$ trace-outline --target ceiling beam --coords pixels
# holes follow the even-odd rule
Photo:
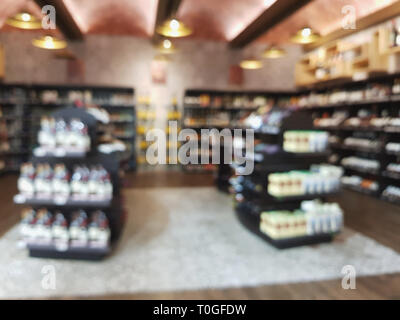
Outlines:
[[[396,2],[391,5],[377,11],[371,14],[356,21],[356,29],[345,29],[341,28],[336,30],[325,36],[316,42],[305,46],[305,50],[308,51],[313,50],[321,46],[350,35],[356,33],[360,31],[384,22],[397,17],[400,15],[400,2]]]
[[[155,22],[153,39],[152,40],[156,42],[162,37],[155,32],[155,31],[158,25],[162,24],[164,21],[174,16],[177,12],[182,0],[159,0],[158,3]]]
[[[73,18],[71,14],[66,7],[63,1],[55,0],[34,0],[40,8],[46,5],[51,5],[55,7],[56,11],[56,23],[57,27],[67,39],[72,40],[82,40],[84,35]]]
[[[250,24],[238,35],[232,40],[231,40],[229,44],[231,48],[242,48],[262,35],[270,29],[291,15],[298,10],[312,1],[312,0],[278,0],[268,8],[256,19]]]

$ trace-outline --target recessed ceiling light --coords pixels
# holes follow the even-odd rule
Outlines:
[[[5,23],[8,25],[18,28],[23,29],[40,29],[42,26],[41,21],[29,13],[27,12],[20,12],[22,13],[18,13],[12,17],[7,19]]]
[[[303,44],[307,44],[312,43],[320,39],[320,35],[316,33],[309,27],[305,27],[300,30],[292,37],[291,36],[291,41],[295,43]]]
[[[171,19],[166,21],[161,25],[156,28],[156,32],[164,36],[169,37],[184,37],[190,35],[192,32],[192,30],[176,19]]]
[[[63,49],[67,47],[67,43],[66,41],[49,35],[46,35],[39,38],[33,39],[32,42],[33,45],[39,48],[47,49],[52,50]]]

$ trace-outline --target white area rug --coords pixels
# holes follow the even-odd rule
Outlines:
[[[275,249],[242,227],[233,213],[231,199],[212,188],[167,189],[142,189],[126,191],[130,215],[122,238],[114,255],[102,262],[89,262],[39,259],[29,258],[24,250],[17,248],[18,231],[15,227],[0,240],[0,298],[101,295],[105,294],[184,290],[210,288],[221,288],[322,280],[340,278],[342,267],[346,265],[354,265],[358,276],[400,272],[400,254],[360,234],[347,231],[348,236],[342,237],[333,243],[310,247],[297,248],[280,251]],[[54,266],[56,271],[56,290],[44,290],[41,285],[43,277],[42,268],[48,265]]]

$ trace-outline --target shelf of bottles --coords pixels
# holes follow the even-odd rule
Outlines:
[[[328,156],[328,138],[329,134],[325,131],[314,130],[311,116],[293,110],[274,107],[265,114],[255,113],[245,123],[255,130],[257,139],[253,154],[242,153],[249,160],[254,161],[254,171],[248,175],[243,175],[246,164],[240,164],[234,163],[230,165],[229,191],[233,195],[235,210],[239,220],[244,226],[277,248],[282,249],[331,241],[341,231],[343,223],[343,212],[337,203],[326,203],[327,198],[339,192],[340,186],[340,178],[343,172],[342,168],[325,163]],[[229,173],[229,169],[225,166],[221,173],[226,177]],[[276,130],[265,130],[265,128],[273,128]]]
[[[27,248],[31,257],[95,260],[103,259],[110,253],[120,234],[123,222],[122,200],[120,194],[119,168],[120,164],[115,155],[100,153],[97,149],[98,142],[97,129],[98,122],[96,118],[83,109],[68,107],[52,113],[50,117],[57,120],[57,125],[53,127],[55,132],[49,130],[49,122],[42,122],[37,135],[38,146],[30,160],[22,165],[18,182],[18,193],[14,198],[15,203],[24,206],[20,228],[21,243]],[[47,152],[36,152],[43,149]]]
[[[146,160],[146,152],[149,145],[146,139],[146,135],[148,131],[155,128],[156,114],[155,107],[151,100],[151,96],[143,95],[138,97],[137,102],[137,159],[138,165],[142,168],[147,167],[148,164]]]
[[[330,132],[329,142],[332,154],[328,160],[333,164],[343,166],[345,174],[342,178],[342,183],[345,188],[392,202],[398,204],[400,199],[400,168],[398,164],[400,153],[400,114],[398,104],[400,100],[400,77],[396,75],[388,75],[369,80],[349,83],[345,86],[340,86],[317,90],[293,98],[292,104],[313,115],[315,127]]]
[[[267,92],[245,91],[228,91],[212,90],[190,89],[185,91],[182,124],[182,128],[192,128],[199,133],[201,129],[245,129],[247,128],[244,122],[250,114],[259,109],[269,108],[274,105],[277,97],[281,96],[285,96],[289,93],[281,92]],[[211,164],[200,164],[196,165],[187,165],[183,167],[186,171],[201,172],[212,172],[216,173],[221,169],[219,166]],[[212,150],[206,150],[211,159],[213,155]]]
[[[181,113],[178,106],[177,98],[175,97],[171,99],[171,104],[168,108],[167,113],[167,121],[165,129],[167,136],[167,150],[168,148],[167,157],[167,163],[169,164],[168,168],[176,168],[173,166],[179,164],[177,153],[172,152],[172,148],[178,151],[180,144],[176,139],[180,132],[182,124],[181,123]],[[175,136],[176,133],[176,137]]]
[[[28,159],[30,146],[29,133],[25,130],[30,124],[31,119],[26,116],[26,109],[25,102],[26,92],[23,86],[6,85],[2,84],[0,87],[0,173],[17,172],[21,164]]]
[[[106,119],[110,118],[110,123],[99,125],[99,135],[106,142],[120,138],[120,143],[125,145],[126,169],[134,169],[136,165],[135,137],[136,131],[136,114],[133,102],[134,91],[130,88],[89,86],[27,85],[1,84],[0,89],[0,172],[17,172],[21,164],[26,161],[36,145],[36,139],[42,119],[50,115],[55,111],[71,105],[85,108],[99,118]]]

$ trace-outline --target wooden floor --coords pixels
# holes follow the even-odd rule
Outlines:
[[[400,274],[387,275],[357,278],[357,288],[353,290],[344,290],[341,286],[341,280],[323,281],[305,283],[222,289],[175,292],[165,292],[146,294],[112,295],[108,296],[90,297],[96,299],[242,299],[400,299]],[[400,207],[366,196],[350,191],[345,191],[334,200],[339,201],[345,212],[346,226],[362,233],[374,239],[383,244],[400,252]],[[188,174],[172,171],[164,172],[151,172],[131,173],[126,176],[126,187],[133,188],[178,187],[213,186],[213,179],[212,175],[196,174]],[[19,220],[18,208],[12,204],[12,197],[16,191],[16,178],[12,176],[0,177],[0,188],[3,192],[0,198],[1,207],[0,214],[0,236]],[[63,297],[67,299],[85,298],[87,297]]]

